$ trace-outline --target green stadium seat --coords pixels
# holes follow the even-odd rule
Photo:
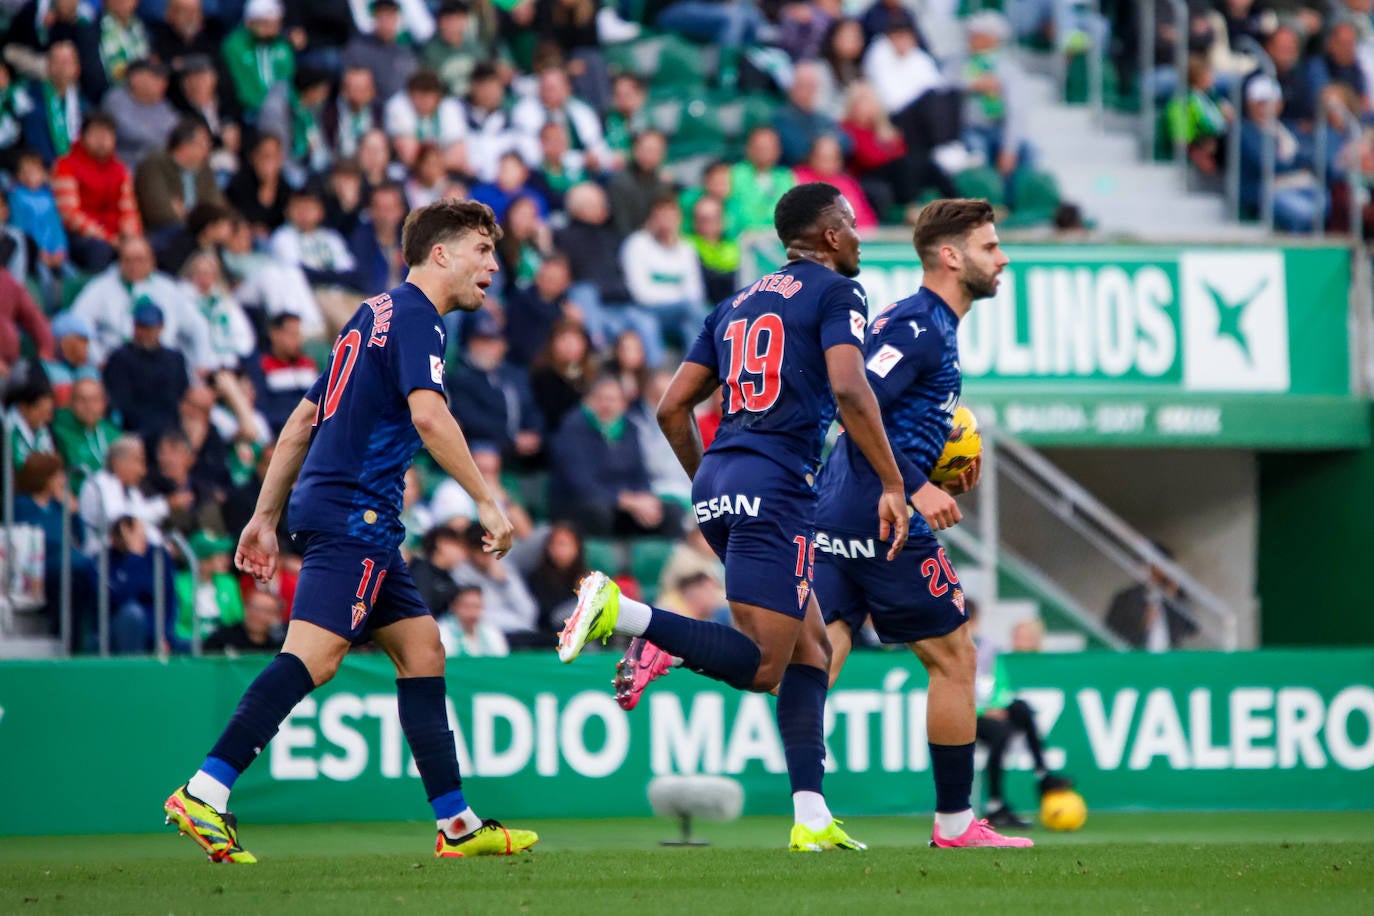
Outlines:
[[[1024,169],[1013,176],[1013,196],[1016,214],[1043,214],[1047,217],[1055,212],[1061,202],[1061,197],[1057,183],[1052,174],[1042,171],[1030,169]]]
[[[1004,180],[997,170],[989,166],[979,166],[979,167],[967,169],[953,177],[953,181],[960,196],[971,198],[985,198],[995,207],[1005,206]]]
[[[613,576],[619,575],[626,567],[626,552],[624,543],[618,539],[598,538],[585,538],[584,543],[584,555],[588,569],[599,570]]]
[[[641,586],[644,596],[643,600],[650,603],[657,600],[659,578],[675,545],[673,539],[645,537],[633,540],[630,545],[630,571]]]

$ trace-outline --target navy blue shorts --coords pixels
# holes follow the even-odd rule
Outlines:
[[[292,533],[292,538],[304,557],[293,602],[292,619],[305,620],[352,641],[359,641],[368,633],[404,619],[429,615],[430,611],[424,603],[398,550],[381,547],[347,536],[317,532]]]
[[[910,540],[894,561],[886,561],[886,546],[875,537],[867,538],[854,534],[819,532],[816,537],[818,551],[814,587],[827,624],[841,620],[856,632],[869,616],[882,643],[901,644],[947,635],[965,622],[964,596],[957,575],[944,550],[932,535]]]
[[[810,594],[815,555],[812,541],[815,495],[811,486],[799,476],[792,475],[771,460],[745,452],[728,452],[705,456],[693,482],[692,498],[696,521],[709,544],[724,564],[728,600],[758,606],[799,619],[804,617]]]

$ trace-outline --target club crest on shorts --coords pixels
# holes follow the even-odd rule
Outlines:
[[[367,614],[367,610],[363,601],[359,600],[352,605],[352,629],[357,629]]]
[[[966,617],[965,602],[965,597],[961,588],[955,587],[951,595],[951,600],[961,614]]]
[[[810,593],[811,588],[809,583],[805,580],[802,580],[797,583],[796,588],[798,599],[798,603],[799,609],[805,609],[806,603]]]

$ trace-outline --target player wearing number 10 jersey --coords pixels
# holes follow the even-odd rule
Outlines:
[[[331,679],[351,644],[369,633],[396,664],[398,716],[437,821],[436,856],[510,855],[535,843],[536,835],[478,818],[464,799],[445,699],[443,652],[437,628],[398,553],[403,476],[420,444],[477,501],[486,551],[500,555],[510,548],[512,526],[490,494],[444,398],[444,313],[479,309],[497,266],[493,253],[501,232],[490,209],[483,204],[446,200],[412,212],[403,226],[402,247],[409,270],[406,284],[366,301],[340,333],[326,370],[284,425],[252,519],[241,534],[236,564],[265,584],[275,575],[278,547],[275,530],[290,491],[288,525],[304,557],[284,647],[247,689],[227,727],[193,778],[163,805],[168,821],[195,840],[214,862],[256,862],[238,843],[236,822],[226,806],[233,783],[270,741],[289,712],[317,686]]]
[[[788,263],[716,306],[657,409],[660,425],[692,482],[694,510],[700,529],[725,565],[727,596],[736,628],[686,618],[624,597],[606,576],[594,572],[583,582],[577,607],[560,638],[559,657],[570,662],[589,640],[620,633],[636,637],[616,679],[622,705],[632,705],[654,669],[652,660],[677,656],[685,666],[743,690],[778,691],[777,712],[792,787],[796,820],[790,844],[794,851],[865,848],[840,830],[821,794],[824,755],[823,724],[830,649],[811,586],[814,483],[824,435],[836,411],[882,481],[875,508],[894,557],[905,543],[907,522],[902,477],[881,427],[877,404],[864,375],[861,349],[867,308],[861,288],[851,279],[859,270],[859,245],[852,208],[834,186],[811,182],[787,191],[775,209],[775,228],[788,253]],[[705,455],[692,414],[695,406],[722,388],[721,427]]]

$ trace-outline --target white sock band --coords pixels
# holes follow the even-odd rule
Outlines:
[[[793,794],[794,814],[794,820],[812,830],[818,831],[823,829],[831,823],[833,817],[822,794],[811,791],[798,791]]]
[[[974,816],[970,808],[962,812],[950,813],[935,813],[935,820],[936,828],[940,836],[946,839],[956,839],[966,831],[973,822]]]
[[[227,812],[230,793],[230,788],[224,785],[213,777],[202,770],[198,770],[188,783],[187,789],[189,793],[207,804],[222,814]]]
[[[644,635],[652,616],[652,608],[646,604],[622,594],[619,599],[619,608],[617,620],[614,628],[616,633],[635,637]]]

